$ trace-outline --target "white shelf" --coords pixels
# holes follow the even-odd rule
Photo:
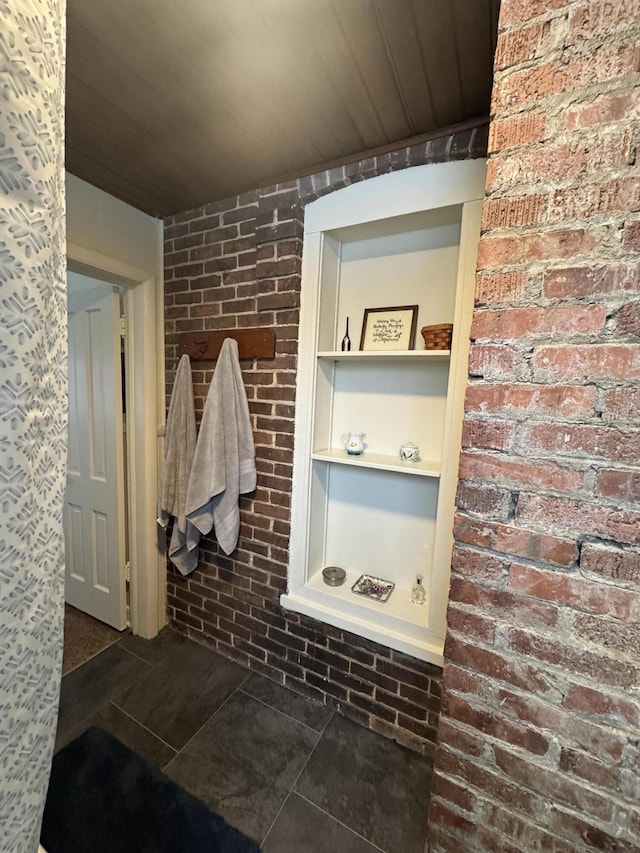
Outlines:
[[[443,664],[443,638],[430,633],[427,623],[429,614],[429,601],[423,605],[411,604],[410,588],[396,585],[388,601],[383,603],[353,593],[351,588],[361,574],[348,570],[344,584],[338,587],[332,587],[323,582],[322,572],[318,571],[310,577],[304,588],[281,596],[281,603],[284,607],[321,620],[340,628],[355,632],[374,641],[393,647],[406,653],[439,666]]]
[[[397,619],[422,628],[426,627],[428,615],[428,605],[413,605],[410,599],[411,589],[396,584],[388,600],[383,603],[355,593],[351,589],[362,573],[348,570],[344,584],[335,588],[325,583],[320,570],[311,576],[308,582],[309,587],[328,596],[335,601],[339,601],[348,606],[350,610],[361,608],[367,619],[381,620],[387,622]]]
[[[450,357],[450,350],[410,350],[402,351],[391,350],[387,351],[322,351],[317,353],[317,358],[334,361],[369,361],[374,362],[387,361],[408,361],[412,362],[429,361],[448,361]]]
[[[439,478],[440,474],[440,462],[430,460],[415,462],[402,462],[395,456],[371,453],[367,451],[360,456],[348,455],[345,450],[337,449],[327,449],[312,453],[312,459],[338,464],[389,471],[416,476]]]

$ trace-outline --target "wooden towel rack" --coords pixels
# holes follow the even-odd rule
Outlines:
[[[273,328],[260,328],[236,329],[184,333],[180,334],[179,355],[187,354],[194,361],[205,361],[217,359],[223,342],[227,338],[235,339],[238,343],[239,359],[273,359],[275,355],[275,337]]]

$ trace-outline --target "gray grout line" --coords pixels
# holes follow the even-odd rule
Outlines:
[[[295,793],[295,787],[305,769],[316,750],[325,732],[335,713],[335,710],[333,710],[322,731],[318,733],[317,730],[310,729],[319,735],[313,748],[310,752],[300,771],[293,782],[289,791],[283,801],[282,805],[266,833],[260,844],[261,848],[263,846],[270,833],[283,810],[288,800],[292,793]],[[282,712],[286,718],[292,719]],[[304,726],[309,729],[311,727]]]
[[[193,740],[203,729],[207,725],[208,725],[219,712],[231,699],[237,691],[239,691],[242,685],[246,681],[246,677],[242,683],[235,688],[207,719],[203,723],[176,753],[176,754],[166,766],[165,771],[172,763],[188,746]]]
[[[109,704],[113,705],[120,712],[146,732],[173,751],[175,754],[171,759],[175,758],[179,751],[157,734],[150,729],[120,706],[112,699]]]
[[[321,731],[312,727],[285,712],[243,689],[242,690],[242,685],[236,689],[246,696],[258,702],[262,705],[274,711],[295,723],[302,726],[317,735],[318,735],[318,740],[324,732],[329,721],[325,725]]]
[[[105,646],[94,653],[75,666],[66,671],[61,677],[63,678],[69,675],[74,672],[85,664],[92,660],[106,650],[112,646],[120,643],[123,638],[122,637],[118,637],[106,644]]]
[[[295,792],[295,788],[300,778],[316,750],[326,730],[326,725],[325,728],[318,738],[314,746],[293,782],[291,787],[276,818],[272,823],[261,844],[263,844],[274,825],[286,802],[293,792]]]
[[[242,681],[202,724],[185,743],[180,749],[177,749],[154,733],[152,730],[148,729],[132,717],[136,722],[169,747],[176,753],[165,766],[163,772],[167,769],[170,765],[202,730],[227,703],[236,692],[241,689],[250,676],[251,672],[249,670]],[[151,669],[154,669],[162,663],[167,660],[180,650],[179,648],[168,654],[155,664],[152,664],[142,658],[134,652],[124,649],[150,665]],[[199,644],[187,636],[187,640],[202,648],[208,649],[221,658],[227,660],[214,649],[210,649],[205,645]],[[118,706],[115,706],[125,713],[123,709]]]
[[[347,824],[340,820],[317,804],[303,795],[299,792],[293,791],[296,795],[307,802],[337,823],[340,824],[355,835],[363,840],[381,853],[386,853],[386,851],[354,829]]]
[[[300,772],[294,781],[291,788],[285,797],[281,806],[260,844],[261,848],[265,842],[268,835],[282,811],[300,776],[318,745],[330,721],[335,713],[334,710],[321,732],[308,726],[242,689],[250,677],[253,671],[249,671],[246,677],[229,695],[225,700],[181,748],[165,766],[163,772],[167,771],[172,763],[202,730],[231,699],[237,693],[241,693],[289,720],[302,726],[306,729],[318,736],[316,741]]]
[[[318,746],[322,737],[321,734],[313,748],[310,752],[300,771],[283,801],[282,805],[276,816],[270,826],[260,844],[261,848],[263,846],[269,834],[273,828],[285,805],[292,793],[295,793],[295,786],[308,764],[311,758]]]
[[[275,817],[261,841],[259,845],[261,849],[267,841],[268,837],[285,807],[294,790],[290,790],[285,797],[282,804]]]
[[[124,646],[120,646],[121,650],[129,654],[144,663],[148,665],[150,669],[154,669],[157,665],[144,658],[140,655]],[[120,644],[122,640],[118,640],[118,644]]]

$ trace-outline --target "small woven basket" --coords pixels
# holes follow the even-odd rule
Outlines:
[[[421,328],[421,332],[425,345],[425,349],[430,350],[449,350],[451,347],[453,324],[437,324],[435,325],[425,326]]]

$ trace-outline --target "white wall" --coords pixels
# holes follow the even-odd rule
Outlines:
[[[66,177],[67,242],[70,247],[77,246],[115,259],[121,263],[146,271],[155,278],[160,287],[162,281],[163,259],[163,223],[68,173]]]

